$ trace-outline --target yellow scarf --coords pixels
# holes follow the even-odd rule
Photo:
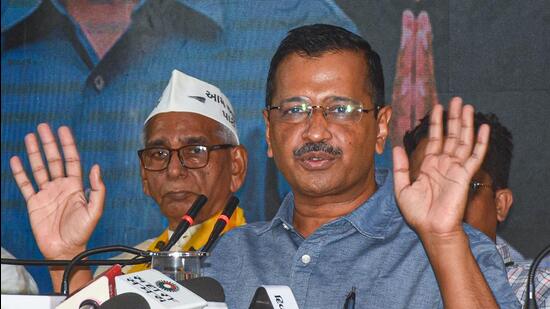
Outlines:
[[[205,245],[218,218],[219,213],[202,223],[201,227],[190,238],[180,250],[187,251],[191,248],[199,249]],[[246,224],[243,210],[239,207],[237,207],[234,213],[231,217],[228,223],[222,232],[222,234],[238,226]],[[159,236],[153,242],[146,250],[156,252],[160,250],[157,247],[158,243],[162,241],[165,245],[168,241],[168,228]],[[139,264],[131,267],[127,273],[131,273],[145,270],[150,268],[150,264]]]

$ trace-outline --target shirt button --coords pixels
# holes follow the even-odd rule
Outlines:
[[[309,264],[311,260],[311,257],[310,256],[306,254],[307,255],[303,255],[301,258],[301,261],[305,264]]]
[[[104,88],[105,84],[105,82],[102,76],[98,75],[94,78],[94,82],[95,88],[99,91],[100,91]]]
[[[290,227],[285,223],[283,223],[283,228],[286,230],[290,230]]]

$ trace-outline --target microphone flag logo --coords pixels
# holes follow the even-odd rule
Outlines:
[[[163,280],[159,280],[155,282],[156,286],[163,290],[164,290],[168,292],[177,292],[179,289],[179,287],[173,283],[169,281]]]

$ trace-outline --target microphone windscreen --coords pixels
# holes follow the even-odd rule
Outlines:
[[[151,308],[148,303],[146,299],[142,296],[136,293],[127,292],[127,293],[120,294],[106,301],[100,305],[99,309],[149,309]]]
[[[179,282],[182,285],[208,302],[225,302],[225,294],[223,288],[219,282],[214,279],[210,277],[200,277],[196,278]]]

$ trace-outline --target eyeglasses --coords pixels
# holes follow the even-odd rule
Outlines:
[[[377,107],[369,109],[364,109],[361,103],[357,102],[352,99],[345,97],[340,97],[336,96],[327,98],[323,101],[323,105],[313,105],[310,98],[300,96],[286,99],[275,106],[268,106],[267,111],[278,110],[274,115],[277,120],[287,123],[300,123],[311,117],[314,109],[321,109],[324,117],[327,122],[334,123],[352,123],[361,121],[363,113],[368,113],[377,109]]]
[[[209,146],[201,145],[189,145],[176,149],[171,149],[160,147],[152,147],[139,150],[138,153],[142,166],[149,171],[161,171],[167,168],[171,159],[173,152],[177,152],[180,163],[185,167],[191,169],[196,169],[204,167],[208,164],[210,151],[235,147],[235,145],[229,144],[222,144],[218,145],[213,145]]]
[[[476,193],[483,188],[493,189],[493,187],[491,184],[483,183],[476,181],[471,181],[470,184],[469,197],[471,197]]]

